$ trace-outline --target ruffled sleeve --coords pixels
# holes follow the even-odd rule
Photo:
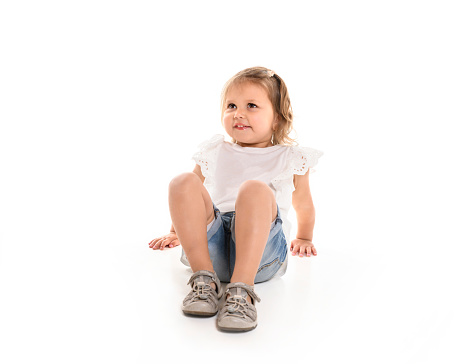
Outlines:
[[[291,162],[292,170],[292,174],[305,175],[309,169],[311,174],[315,172],[315,170],[313,167],[317,164],[318,160],[323,154],[323,152],[313,148],[296,146],[292,146],[289,156]]]
[[[203,176],[207,179],[213,175],[213,169],[211,169],[215,167],[218,149],[218,146],[224,142],[224,135],[220,134],[215,134],[213,137],[203,142],[198,145],[198,150],[192,157],[196,164],[200,165]]]
[[[315,172],[314,166],[317,164],[318,160],[323,154],[323,152],[309,147],[289,146],[286,165],[285,169],[271,181],[277,192],[277,196],[281,196],[282,199],[286,198],[286,195],[290,197],[289,191],[291,194],[295,189],[293,182],[293,174],[304,175],[309,169],[311,173]],[[288,193],[285,192],[287,187]]]

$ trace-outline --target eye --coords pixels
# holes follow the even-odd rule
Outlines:
[[[253,106],[257,107],[258,106],[252,103],[249,103],[248,106],[254,105]],[[250,108],[251,108],[251,107],[250,106]]]
[[[231,103],[226,107],[231,108],[233,107],[231,106],[236,106],[232,103]]]

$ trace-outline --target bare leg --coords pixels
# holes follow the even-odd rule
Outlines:
[[[243,183],[240,187],[235,205],[235,230],[236,260],[231,282],[242,282],[253,286],[254,281],[265,247],[270,231],[271,223],[277,216],[277,206],[274,194],[270,188],[263,181],[249,180]]]
[[[179,175],[172,179],[169,185],[169,205],[171,218],[174,229],[187,257],[192,270],[194,272],[202,270],[214,271],[208,250],[208,246],[206,226],[214,219],[214,211],[211,198],[207,190],[203,185],[199,177],[194,172],[187,172]]]

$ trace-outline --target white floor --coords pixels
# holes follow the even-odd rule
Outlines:
[[[310,258],[291,257],[286,276],[255,286],[262,303],[257,304],[259,325],[253,332],[232,334],[217,331],[215,318],[195,318],[183,316],[179,305],[188,291],[187,281],[191,271],[179,262],[180,247],[163,251],[153,251],[147,247],[148,233],[139,231],[140,223],[128,213],[130,226],[116,225],[112,232],[114,221],[103,219],[103,229],[95,229],[92,237],[87,229],[66,233],[64,227],[54,231],[55,222],[43,219],[44,228],[34,223],[39,235],[21,233],[12,227],[4,238],[16,244],[2,245],[1,312],[2,354],[11,363],[33,362],[37,358],[47,358],[47,362],[92,363],[160,363],[165,355],[198,359],[212,355],[207,349],[232,363],[241,361],[240,355],[260,360],[282,358],[309,359],[322,363],[336,363],[360,358],[366,363],[441,363],[450,361],[465,363],[465,347],[469,342],[468,336],[459,335],[465,320],[472,320],[464,292],[469,288],[460,283],[462,269],[446,258],[435,259],[438,253],[409,249],[380,244],[378,249],[356,248],[341,250],[325,241],[318,246],[319,256]],[[99,226],[100,212],[91,212]],[[84,218],[84,223],[95,226],[92,220]],[[351,234],[344,233],[347,241]]]

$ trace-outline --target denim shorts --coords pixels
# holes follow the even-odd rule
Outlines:
[[[225,283],[230,281],[233,273],[235,262],[235,211],[231,211],[224,214],[213,204],[215,219],[207,234],[208,245],[210,257],[215,271],[220,281]],[[279,276],[285,273],[287,266],[287,242],[282,227],[282,220],[280,216],[279,206],[277,206],[277,216],[270,231],[263,254],[254,282],[259,283],[269,280],[277,274]],[[183,250],[181,260],[184,264],[188,265],[187,259]]]

